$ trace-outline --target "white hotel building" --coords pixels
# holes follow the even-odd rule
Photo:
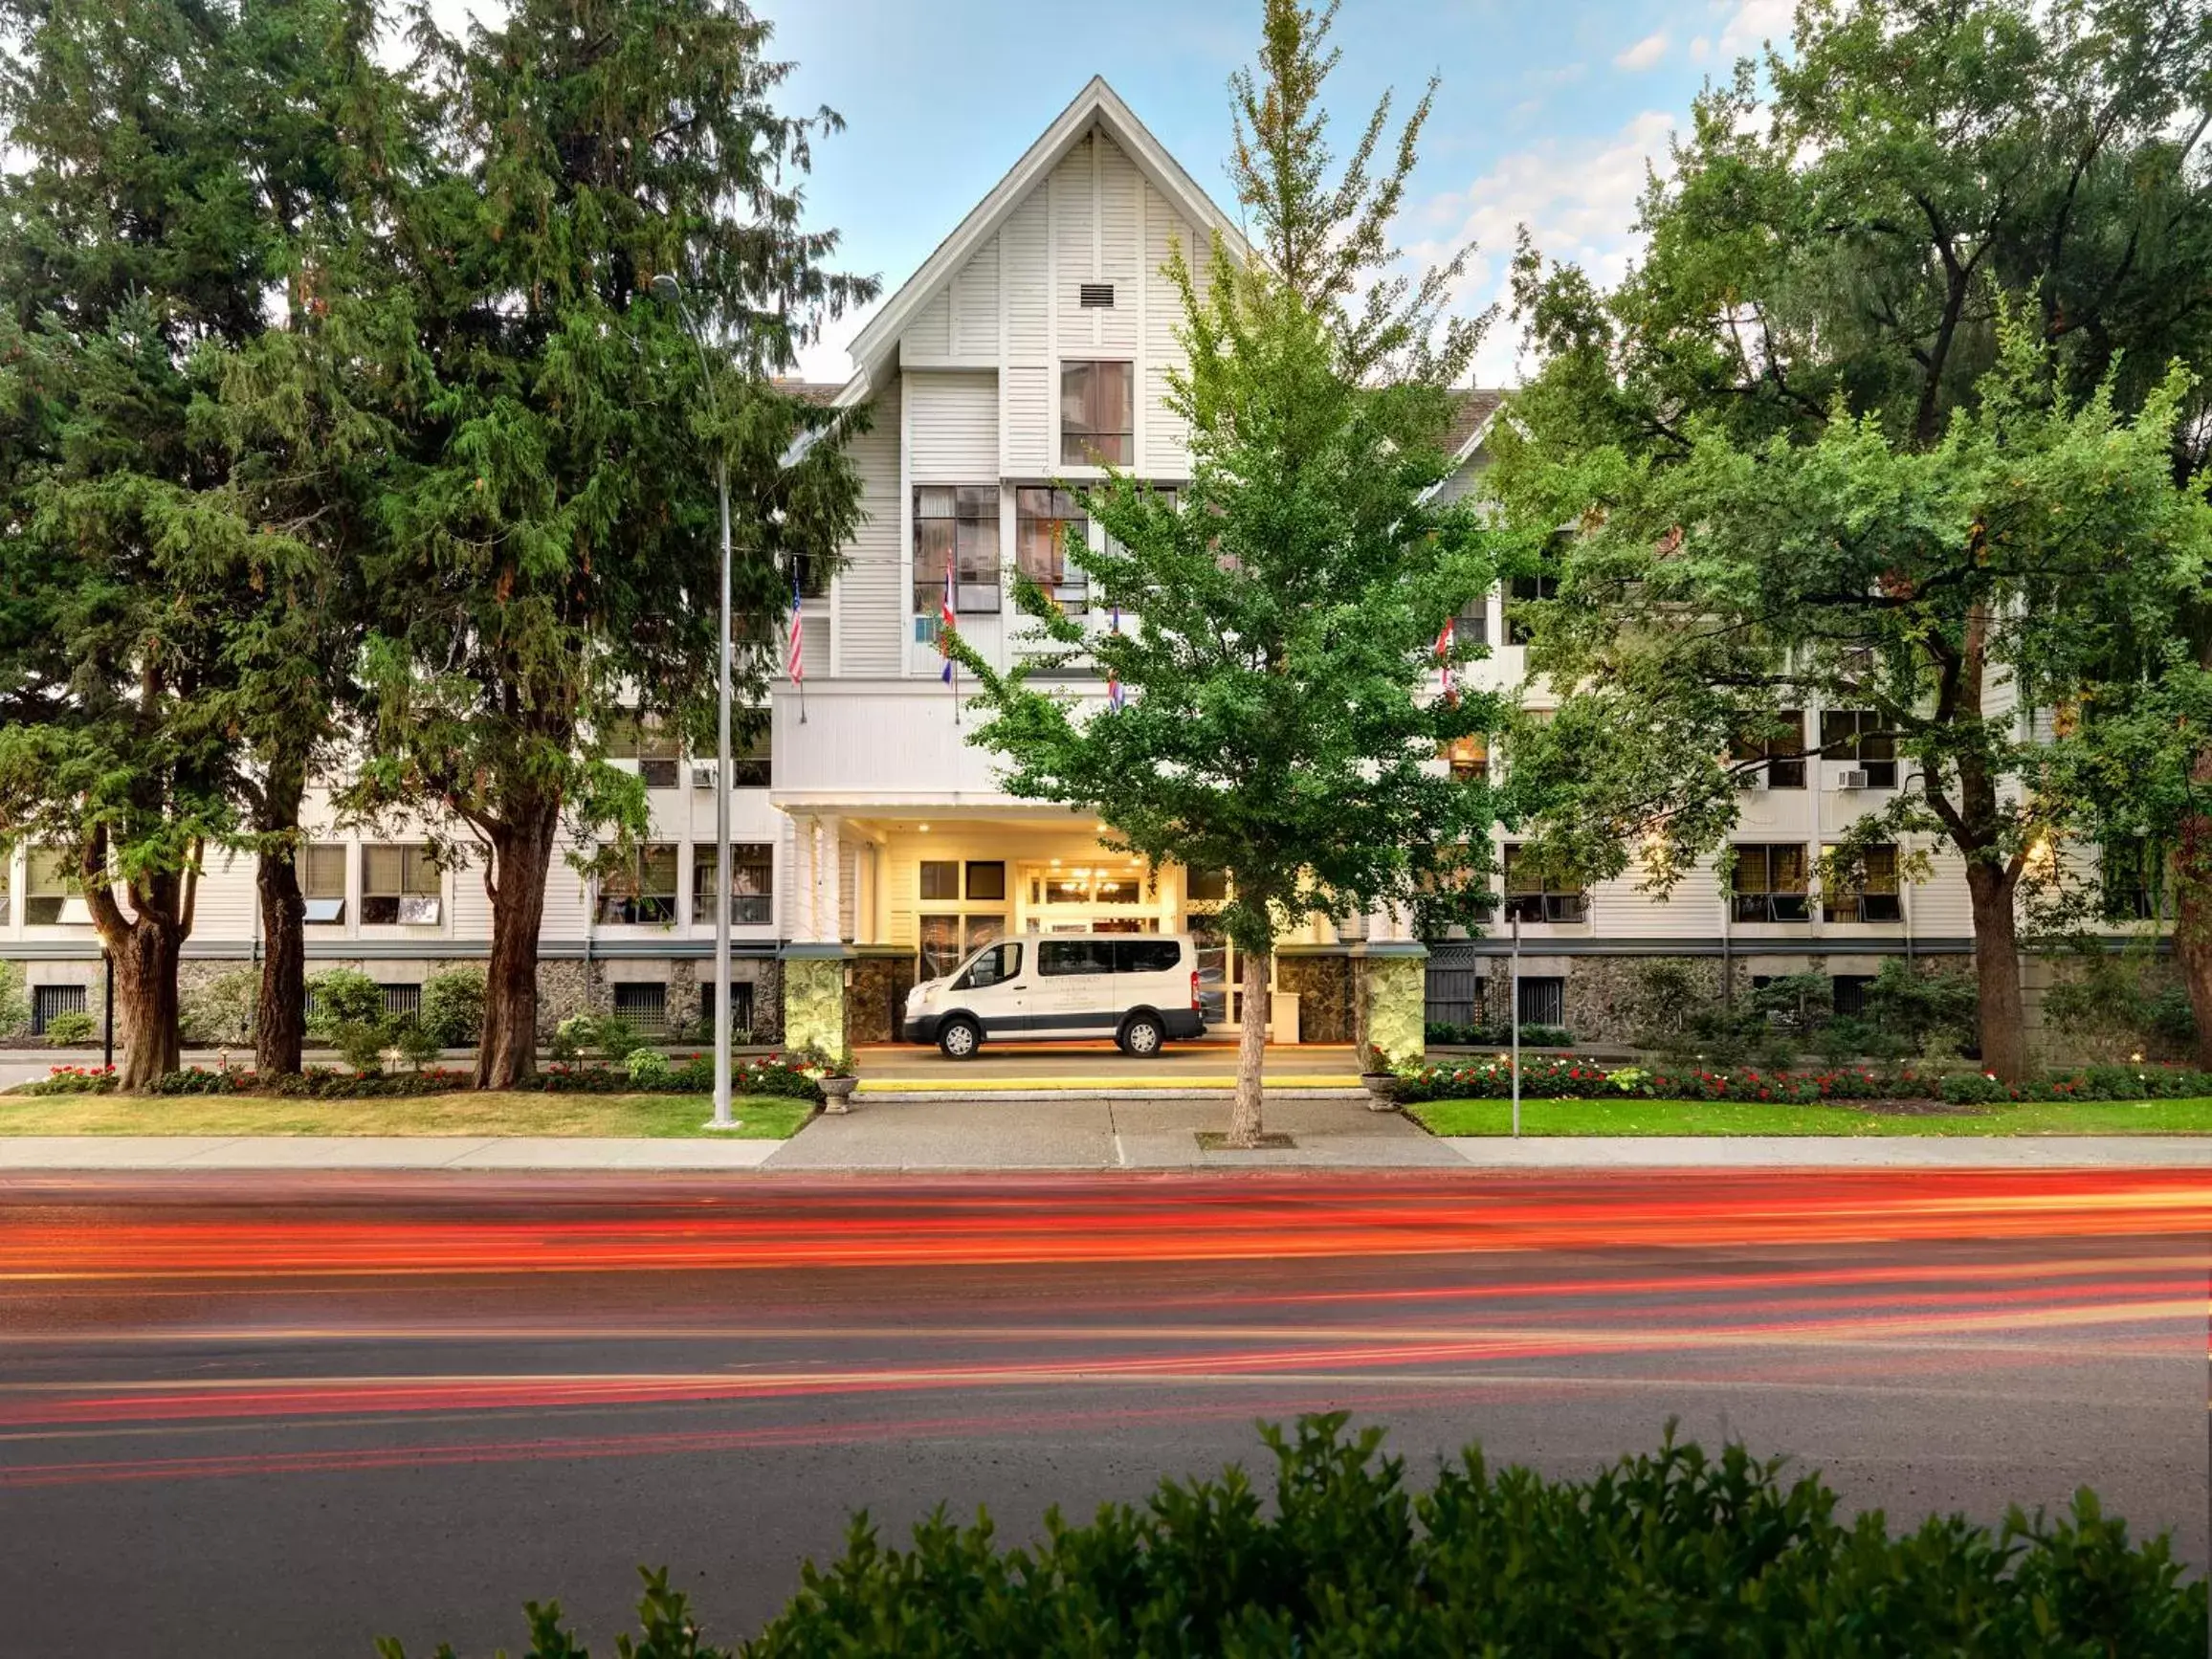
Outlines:
[[[819,395],[874,404],[874,428],[853,445],[868,514],[842,568],[802,607],[807,686],[774,685],[771,738],[729,779],[737,855],[734,1019],[763,1041],[844,1029],[853,1042],[889,1039],[906,987],[991,935],[1072,928],[1180,929],[1206,878],[1179,869],[1148,870],[1100,848],[1095,819],[1009,796],[957,719],[934,640],[948,558],[964,637],[1004,665],[1025,649],[1009,579],[1017,565],[1057,585],[1071,611],[1083,606],[1080,574],[1056,568],[1061,523],[1081,514],[1060,486],[1103,476],[1078,458],[1098,452],[1162,487],[1186,476],[1185,434],[1162,402],[1180,303],[1161,269],[1173,245],[1202,250],[1216,231],[1240,247],[1234,226],[1102,80],[1093,80],[854,340],[851,380]],[[1701,872],[1662,903],[1620,881],[1582,894],[1511,890],[1507,904],[1523,919],[1523,1017],[1569,1026],[1585,1041],[1621,1036],[1627,969],[1650,957],[1686,957],[1745,980],[1814,965],[1835,976],[1842,1002],[1891,955],[1962,958],[1970,947],[1965,884],[1940,858],[1933,879],[1828,904],[1807,880],[1822,845],[1897,785],[1897,764],[1872,753],[1852,761],[1776,757],[1744,799],[1732,893]],[[672,752],[635,758],[648,782],[654,830],[634,882],[595,888],[556,860],[541,942],[546,1022],[588,1005],[674,1029],[697,1021],[712,950],[713,772]],[[490,908],[476,869],[437,870],[414,845],[330,832],[306,854],[309,966],[360,965],[404,1006],[431,973],[486,955]],[[99,1007],[99,947],[81,900],[66,896],[45,858],[20,852],[0,870],[0,959],[18,962],[33,987],[35,1025],[69,1007]],[[1353,939],[1316,921],[1278,955],[1273,1013],[1278,1040],[1346,1041],[1360,963],[1419,953],[1401,926],[1376,917]],[[217,856],[204,877],[186,957],[188,983],[249,964],[259,950],[252,869]],[[1428,960],[1432,1018],[1502,1017],[1503,927],[1482,940],[1437,944]],[[1510,594],[1493,593],[1462,629],[1480,628],[1493,654],[1471,672],[1493,684],[1521,681]],[[1470,392],[1453,436],[1461,493],[1478,470],[1496,394]],[[1807,744],[1836,736],[1852,712],[1805,710]]]

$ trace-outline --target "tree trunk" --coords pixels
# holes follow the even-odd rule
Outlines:
[[[118,1069],[118,1089],[124,1093],[149,1093],[164,1074],[180,1070],[178,963],[184,931],[153,914],[142,914],[114,940],[105,940],[113,960],[116,1010],[122,1039],[122,1052]]]
[[[1966,872],[1970,895],[1979,998],[1979,1029],[1982,1070],[2013,1084],[2024,1079],[2027,1069],[2024,1008],[2014,900],[2016,882],[2004,872],[1980,859],[1967,863]]]
[[[538,1007],[538,945],[559,807],[557,799],[536,804],[497,827],[486,881],[492,907],[492,944],[487,969],[483,1023],[475,1081],[478,1089],[505,1089],[520,1086],[535,1076]]]
[[[2178,904],[2174,942],[2176,958],[2195,1015],[2197,1063],[2201,1069],[2212,1070],[2212,817],[2198,813],[2182,819],[2174,867]],[[2191,771],[2192,782],[2199,786],[2212,785],[2212,746],[2199,751]]]
[[[304,900],[299,877],[299,848],[295,838],[281,853],[261,855],[256,874],[263,952],[253,1020],[256,1073],[265,1076],[300,1073],[304,1033]],[[304,763],[296,767],[280,761],[266,786],[256,829],[266,835],[297,831],[304,785]]]
[[[1263,1076],[1272,952],[1242,951],[1242,1002],[1237,1082],[1228,1135],[1228,1144],[1244,1147],[1255,1146],[1263,1128]]]

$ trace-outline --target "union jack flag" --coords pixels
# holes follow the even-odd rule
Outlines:
[[[949,687],[955,683],[955,660],[951,653],[951,635],[956,628],[955,594],[953,569],[948,562],[940,606],[939,648],[944,659],[940,677]]]
[[[1454,700],[1453,671],[1451,656],[1455,642],[1455,620],[1448,616],[1437,639],[1434,652],[1439,664],[1440,693],[1448,702]]]

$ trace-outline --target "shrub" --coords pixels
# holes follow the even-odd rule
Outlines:
[[[179,1030],[181,1041],[195,1046],[244,1046],[254,1041],[254,1009],[258,991],[258,975],[251,968],[230,970],[190,989],[180,997]]]
[[[586,1054],[608,1060],[630,1052],[637,1044],[637,1035],[626,1019],[614,1014],[586,1011],[569,1016],[559,1023],[549,1051],[555,1061],[571,1062]]]
[[[485,974],[478,968],[459,968],[433,975],[423,985],[418,1022],[442,1049],[473,1046],[480,1040],[486,987]]]
[[[633,1086],[643,1089],[656,1088],[667,1084],[675,1073],[668,1056],[659,1051],[646,1048],[632,1050],[626,1057],[624,1063],[629,1079]]]
[[[1513,1039],[1510,1026],[1461,1025],[1449,1023],[1430,1023],[1425,1026],[1425,1043],[1455,1047],[1502,1048],[1510,1046]],[[1525,1024],[1520,1029],[1520,1041],[1526,1047],[1564,1047],[1573,1043],[1572,1031],[1566,1027]]]
[[[71,1010],[54,1015],[46,1021],[45,1037],[49,1044],[55,1047],[74,1047],[93,1041],[99,1029],[98,1022],[88,1010]]]
[[[392,1032],[392,1045],[415,1071],[419,1071],[438,1060],[444,1045],[419,1017],[396,1021]]]
[[[1517,1467],[1493,1468],[1471,1447],[1426,1491],[1407,1490],[1403,1460],[1379,1456],[1380,1430],[1347,1435],[1338,1414],[1302,1420],[1293,1436],[1261,1428],[1277,1465],[1269,1495],[1237,1467],[1214,1478],[1163,1482],[1142,1507],[1108,1503],[1085,1525],[1049,1512],[1043,1539],[1031,1547],[1003,1547],[985,1515],[964,1528],[940,1512],[915,1528],[911,1550],[884,1546],[864,1515],[852,1523],[844,1556],[827,1568],[807,1565],[798,1596],[741,1652],[749,1659],[867,1653],[928,1653],[934,1656],[1350,1653],[1403,1659],[1457,1654],[1954,1654],[2047,1659],[2095,1653],[2156,1659],[2203,1652],[2206,1586],[2184,1579],[2164,1537],[2136,1544],[2085,1488],[2056,1522],[2012,1511],[1995,1531],[1953,1515],[1892,1537],[1880,1511],[1839,1519],[1837,1496],[1813,1473],[1784,1483],[1780,1466],[1731,1445],[1714,1458],[1669,1434],[1657,1453],[1626,1458],[1592,1477],[1553,1480]],[[638,1653],[717,1659],[665,1572],[647,1572]],[[531,1606],[532,1653],[575,1654],[556,1606]],[[383,1659],[405,1659],[398,1642],[383,1641]]]
[[[114,1067],[55,1066],[50,1069],[48,1077],[16,1085],[5,1093],[22,1095],[52,1095],[112,1092],[117,1084]]]
[[[1949,1104],[1988,1104],[2011,1101],[2019,1097],[2013,1087],[1989,1074],[1974,1073],[1956,1073],[1943,1077],[1939,1087],[1940,1098]]]
[[[1903,1044],[1906,1051],[1924,1054],[1955,1053],[1974,1041],[1979,1016],[1979,994],[1971,972],[1923,971],[1900,959],[1886,960],[1865,993],[1866,1017],[1874,1028]]]
[[[11,962],[0,962],[0,1036],[12,1036],[27,1030],[33,1014],[22,974]]]
[[[306,1025],[309,1034],[337,1048],[349,1066],[366,1074],[382,1072],[385,1051],[398,1043],[401,1024],[387,1012],[383,987],[365,974],[350,969],[332,969],[307,980],[310,1004]]]

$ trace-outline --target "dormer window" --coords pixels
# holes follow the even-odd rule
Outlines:
[[[1125,361],[1063,362],[1061,372],[1061,465],[1128,467],[1134,463],[1134,365]]]

